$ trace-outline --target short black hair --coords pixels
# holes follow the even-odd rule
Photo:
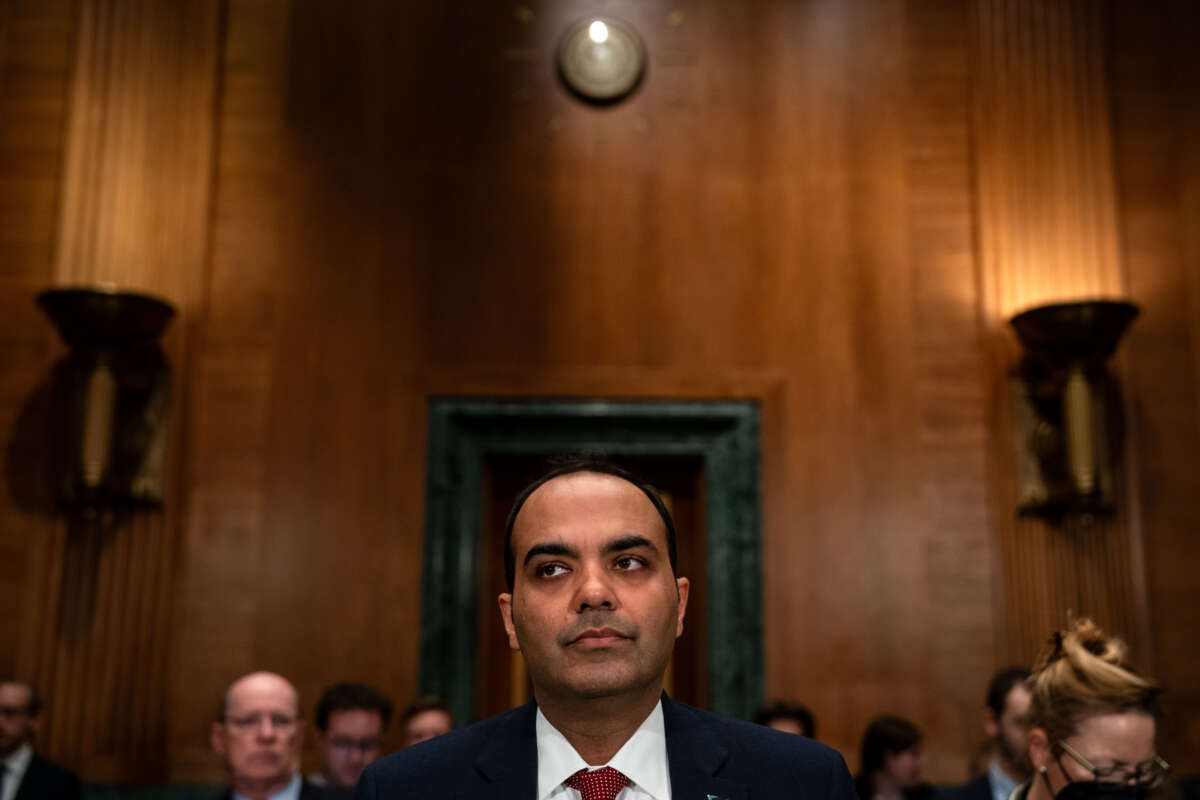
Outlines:
[[[17,679],[4,678],[6,679],[0,679],[0,684],[11,684],[25,687],[29,694],[29,699],[27,711],[29,717],[33,718],[39,716],[42,709],[42,699],[37,687],[33,682]]]
[[[327,731],[330,716],[334,711],[355,710],[375,711],[380,715],[383,729],[387,727],[392,713],[392,704],[384,695],[377,690],[365,684],[354,682],[342,682],[330,686],[324,690],[317,703],[315,710],[315,725],[323,733]]]
[[[756,724],[768,726],[773,721],[779,719],[789,719],[795,721],[803,731],[803,735],[809,738],[815,738],[816,732],[815,720],[809,709],[802,705],[788,703],[784,701],[777,701],[760,707],[755,714],[753,720]]]
[[[893,715],[883,715],[872,720],[864,733],[861,745],[861,772],[869,777],[883,768],[885,755],[902,753],[919,745],[922,739],[921,731],[908,720]]]
[[[401,717],[401,722],[404,726],[412,719],[419,714],[429,711],[443,711],[452,721],[453,717],[449,704],[438,696],[425,696],[417,699],[407,707],[405,709]]]
[[[997,721],[1003,715],[1008,695],[1013,688],[1019,685],[1026,685],[1032,671],[1021,667],[1008,667],[995,673],[989,683],[986,696],[986,707],[990,709]]]
[[[655,507],[666,528],[669,561],[674,574],[677,560],[676,535],[673,520],[658,491],[648,483],[628,470],[614,463],[602,454],[584,453],[567,456],[561,456],[550,459],[551,469],[521,491],[514,502],[505,524],[505,566],[508,591],[513,589],[515,578],[515,555],[512,548],[512,534],[515,521],[522,507],[531,494],[550,480],[566,475],[583,472],[589,472],[614,476],[631,484],[643,492]]]

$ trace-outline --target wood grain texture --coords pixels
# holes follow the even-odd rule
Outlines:
[[[1106,6],[1084,0],[976,0],[972,5],[975,40],[975,136],[980,255],[988,319],[998,325],[1022,309],[1048,302],[1103,297],[1123,297],[1127,289],[1120,265],[1105,63]]]
[[[1124,490],[1133,466],[1125,463],[1116,494],[1124,499],[1116,519],[1058,524],[1015,516],[1013,439],[1004,398],[1008,376],[1020,355],[1006,324],[1012,313],[1033,305],[1064,300],[1127,296],[1128,286],[1121,261],[1106,67],[1107,11],[1102,4],[1066,1],[1053,3],[977,1],[972,10],[975,47],[974,137],[981,310],[990,346],[995,530],[1002,579],[998,618],[999,650],[1007,661],[1029,664],[1050,632],[1063,626],[1071,614],[1092,616],[1102,626],[1127,638],[1136,654],[1148,648],[1139,520],[1130,510],[1133,493]]]
[[[4,481],[0,501],[0,671],[28,680],[42,678],[40,645],[43,630],[54,628],[58,582],[53,572],[61,563],[62,537],[51,516],[52,499],[43,481],[45,466],[43,436],[49,432],[45,386],[53,361],[60,353],[53,331],[32,303],[35,293],[53,283],[57,217],[75,28],[71,2],[10,2],[0,5],[0,321],[0,427],[4,437]],[[64,726],[50,720],[42,731],[49,737],[64,736]],[[51,701],[49,709],[56,712],[58,703]]]
[[[1135,438],[1136,498],[1144,544],[1150,627],[1148,667],[1167,689],[1164,699],[1168,711],[1160,739],[1163,754],[1182,775],[1200,772],[1200,678],[1194,632],[1200,624],[1200,592],[1196,591],[1200,546],[1194,534],[1200,520],[1195,498],[1200,491],[1200,480],[1192,466],[1200,439],[1198,423],[1200,336],[1200,244],[1196,222],[1200,217],[1200,153],[1195,143],[1200,135],[1200,72],[1192,55],[1200,45],[1200,17],[1191,3],[1157,2],[1138,9],[1113,2],[1111,22],[1114,144],[1121,209],[1121,235],[1131,297],[1142,306],[1143,316],[1131,331],[1123,363],[1128,374],[1127,413]]]
[[[197,3],[1,3],[0,250],[0,421],[20,464],[37,458],[13,429],[57,351],[30,298],[45,282],[113,280],[169,296],[184,312],[167,345],[178,375],[178,428],[166,516],[123,526],[97,551],[5,494],[0,504],[1,599],[22,606],[0,663],[49,679],[48,751],[93,778],[219,780],[206,730],[226,683],[253,668],[277,669],[296,681],[308,712],[322,686],[341,678],[371,681],[404,705],[416,691],[427,403],[430,396],[753,398],[762,408],[765,647],[767,692],[811,705],[823,738],[855,763],[859,734],[871,715],[904,713],[926,729],[930,779],[957,781],[976,745],[984,685],[993,668],[1027,659],[1071,607],[1125,634],[1184,701],[1163,753],[1185,765],[1199,738],[1197,706],[1191,457],[1200,384],[1197,200],[1197,6],[1182,0],[1133,5],[1019,0],[606,1],[603,10],[636,25],[650,48],[648,79],[625,104],[595,109],[572,100],[557,83],[550,63],[558,32],[597,6],[590,0],[545,0],[514,7],[466,2],[227,0]],[[1069,296],[1126,293],[1145,308],[1115,366],[1128,398],[1128,457],[1119,519],[1086,530],[1015,521],[1005,381],[1017,353],[1003,320],[1021,305]]]
[[[204,282],[215,102],[218,3],[83,2],[45,9],[45,32],[69,32],[66,41],[48,43],[46,54],[64,53],[70,69],[57,86],[41,85],[38,101],[66,100],[57,130],[36,140],[56,162],[59,205],[35,220],[53,230],[53,267],[40,286],[27,286],[19,301],[32,305],[34,291],[51,285],[108,284],[160,294],[173,302],[187,320],[167,340],[168,357],[178,366],[186,364],[190,338],[186,330]],[[44,686],[50,701],[38,747],[95,780],[118,782],[164,778],[168,747],[166,690],[178,515],[170,512],[88,522],[57,520],[32,549],[26,574],[30,601],[21,605],[22,633],[16,652],[21,671]],[[183,437],[174,436],[176,459]]]

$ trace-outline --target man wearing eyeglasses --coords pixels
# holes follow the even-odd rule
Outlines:
[[[303,780],[300,774],[300,754],[303,732],[298,693],[293,685],[280,675],[268,672],[255,672],[238,679],[227,689],[219,718],[211,728],[211,745],[223,761],[231,784],[228,800],[326,800],[331,795]]]
[[[0,680],[0,800],[78,800],[81,796],[81,786],[77,776],[35,755],[32,740],[40,719],[41,701],[32,685],[24,682]]]
[[[390,701],[374,688],[361,683],[343,682],[329,687],[324,691],[316,706],[315,720],[317,744],[324,763],[321,771],[309,776],[309,781],[315,785],[337,787],[354,787],[365,767],[380,756],[383,736],[393,710]]]

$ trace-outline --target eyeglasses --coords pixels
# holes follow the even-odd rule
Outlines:
[[[280,733],[285,734],[289,733],[295,729],[297,722],[297,717],[284,714],[269,714],[256,713],[247,715],[228,717],[225,722],[238,734],[243,735],[260,728],[265,721],[269,721],[272,728]]]
[[[350,738],[334,737],[329,740],[330,746],[341,754],[347,754],[353,750],[357,750],[364,755],[368,755],[380,749],[382,743],[380,739],[374,738],[358,740]]]
[[[1140,764],[1129,766],[1119,764],[1097,767],[1064,742],[1058,741],[1056,746],[1084,768],[1093,774],[1097,783],[1106,786],[1137,785],[1152,789],[1158,788],[1170,772],[1170,765],[1158,755]]]

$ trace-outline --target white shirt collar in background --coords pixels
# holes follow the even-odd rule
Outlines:
[[[301,775],[295,774],[291,782],[278,792],[270,796],[267,800],[298,800],[300,795],[302,783]],[[234,790],[233,795],[234,800],[249,800]]]
[[[13,800],[33,755],[32,747],[27,743],[16,750],[4,760],[3,794],[0,800]]]

